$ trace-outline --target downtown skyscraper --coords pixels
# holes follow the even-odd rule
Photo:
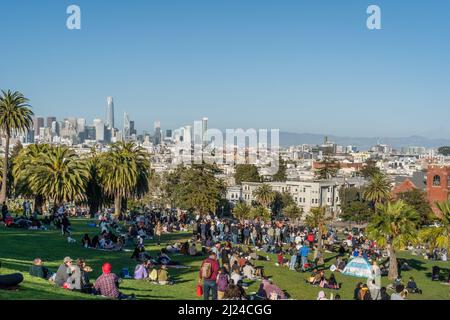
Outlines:
[[[111,130],[115,128],[114,117],[114,104],[113,97],[108,97],[107,100],[107,108],[105,126],[106,124],[107,129]]]

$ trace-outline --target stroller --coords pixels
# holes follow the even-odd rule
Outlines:
[[[436,266],[433,266],[432,271],[432,281],[439,281],[440,275],[440,267]]]

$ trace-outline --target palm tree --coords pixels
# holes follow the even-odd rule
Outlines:
[[[42,153],[40,159],[37,160],[34,165],[29,171],[30,175],[28,179],[31,190],[36,194],[45,195],[47,199],[52,200],[55,206],[59,206],[66,202],[81,200],[85,197],[86,186],[89,179],[89,171],[85,161],[80,160],[74,151],[64,146],[50,147],[45,153]]]
[[[267,208],[274,200],[275,198],[275,194],[272,190],[270,186],[266,184],[262,184],[256,191],[255,189],[254,195],[258,203]]]
[[[429,244],[431,249],[438,248],[444,248],[448,251],[450,251],[450,202],[437,202],[436,205],[440,212],[440,214],[437,218],[440,224],[436,227],[429,227],[422,229],[419,233],[419,239],[423,241],[421,241]]]
[[[315,207],[311,209],[309,215],[307,215],[306,220],[306,225],[312,228],[316,228],[318,231],[317,239],[318,237],[318,244],[317,248],[319,260],[318,262],[319,266],[324,264],[323,249],[323,234],[327,232],[326,224],[332,220],[332,217],[327,214],[327,207]]]
[[[5,153],[3,161],[3,171],[2,184],[0,194],[0,203],[6,201],[7,196],[8,176],[10,140],[13,133],[20,133],[24,132],[32,127],[32,119],[33,113],[30,109],[29,100],[23,96],[21,92],[3,91],[0,97],[0,129],[5,136],[6,140],[4,151]]]
[[[295,204],[292,204],[288,206],[283,210],[284,215],[290,219],[292,221],[293,221],[297,222],[300,217],[301,217],[303,213],[303,209],[299,207]]]
[[[249,214],[252,219],[257,219],[261,220],[265,222],[269,222],[271,219],[271,214],[269,210],[265,207],[260,205],[252,208],[251,209]]]
[[[101,184],[101,180],[99,176],[99,171],[101,160],[100,155],[96,153],[95,149],[93,148],[88,156],[85,160],[89,170],[90,176],[86,189],[86,201],[89,207],[89,211],[92,218],[97,213],[101,206],[109,203],[111,199],[108,195],[106,195]]]
[[[48,152],[50,146],[46,144],[32,144],[25,148],[20,151],[18,155],[13,162],[13,168],[12,173],[14,180],[16,195],[20,195],[26,197],[34,197],[34,210],[39,209],[41,213],[44,202],[45,195],[39,192],[33,192],[30,187],[29,179],[31,175],[31,170],[36,166],[38,161],[42,156]]]
[[[250,217],[250,213],[252,208],[246,203],[242,201],[238,203],[237,203],[235,207],[233,209],[233,214],[235,218],[242,222],[244,220],[249,218]]]
[[[396,256],[396,250],[403,248],[409,243],[413,243],[416,239],[417,233],[417,229],[420,217],[414,209],[403,201],[401,200],[395,202],[379,203],[376,208],[378,214],[374,218],[368,227],[368,234],[371,239],[376,241],[379,246],[386,247],[389,253],[389,279],[393,280],[397,278],[398,274],[398,264]]]
[[[112,197],[114,197],[115,215],[120,218],[122,208],[122,200],[125,198],[144,195],[148,190],[148,181],[150,170],[149,152],[132,142],[119,142],[112,145],[110,150],[102,156],[99,167],[99,176],[105,192]]]
[[[373,202],[374,208],[380,203],[382,203],[390,199],[391,191],[391,185],[389,181],[385,175],[379,173],[372,176],[371,180],[364,193],[364,198],[368,201]]]

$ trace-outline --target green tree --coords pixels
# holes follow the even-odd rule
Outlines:
[[[372,202],[374,209],[379,203],[383,203],[389,200],[391,195],[391,185],[387,177],[383,174],[379,173],[374,175],[365,190],[364,195],[365,200]]]
[[[279,158],[278,166],[278,170],[276,174],[272,176],[272,181],[281,182],[283,182],[287,180],[287,172],[286,174],[287,167],[286,163],[280,156]]]
[[[251,164],[237,164],[235,168],[235,173],[234,177],[235,179],[235,183],[240,185],[243,182],[260,182],[261,180],[258,170],[256,166]]]
[[[431,223],[434,215],[427,197],[427,193],[418,189],[413,189],[408,191],[397,194],[397,199],[402,200],[407,204],[413,207],[420,216],[420,225],[427,225]]]
[[[361,175],[365,178],[371,178],[376,175],[381,173],[380,169],[376,166],[376,161],[372,160],[373,159],[368,159],[365,163],[363,167],[360,172]]]
[[[340,216],[343,220],[349,222],[364,223],[369,221],[373,216],[373,211],[367,202],[363,201],[355,201],[341,207],[342,212]]]
[[[28,180],[31,190],[36,194],[46,195],[47,198],[53,201],[57,207],[65,202],[80,200],[85,197],[85,191],[89,176],[89,171],[85,162],[80,160],[73,150],[63,146],[51,147],[46,153],[41,154],[41,156],[36,162],[34,167],[30,168],[30,176]]]
[[[263,206],[267,208],[268,208],[270,204],[274,201],[275,197],[275,193],[273,192],[271,187],[267,184],[262,184],[259,188],[254,191],[254,198],[255,196],[257,202]]]
[[[112,145],[109,151],[103,154],[99,165],[99,169],[98,173],[105,193],[114,198],[115,215],[120,218],[123,208],[122,203],[123,199],[127,199],[133,197],[139,197],[145,194],[148,190],[148,180],[150,168],[149,154],[146,150],[132,142],[119,142]]]
[[[448,251],[450,251],[450,202],[437,202],[436,205],[440,212],[440,214],[437,218],[439,223],[438,226],[427,227],[420,230],[419,234],[419,238],[422,243],[428,243],[431,249],[440,248],[444,248]]]
[[[250,212],[250,217],[253,219],[259,219],[260,221],[269,222],[271,221],[271,214],[269,210],[267,208],[260,205],[257,206],[252,208]]]
[[[379,203],[376,208],[377,214],[368,226],[368,232],[369,238],[376,241],[379,246],[387,248],[389,255],[389,279],[393,280],[398,277],[398,265],[396,251],[404,248],[409,243],[414,243],[417,238],[417,230],[420,218],[414,208],[404,202],[405,201],[400,200],[395,202]]]
[[[101,183],[100,172],[102,157],[93,149],[85,160],[89,171],[89,179],[86,188],[86,202],[89,207],[91,218],[98,212],[101,207],[105,205],[109,205],[112,201],[111,197],[107,194],[105,192]]]
[[[5,143],[3,165],[2,185],[0,192],[0,204],[7,200],[8,175],[10,162],[9,159],[10,140],[12,134],[17,132],[24,133],[32,127],[32,119],[33,113],[30,108],[29,101],[21,92],[3,91],[0,96],[0,130],[5,136]]]
[[[287,192],[283,192],[281,193],[275,190],[274,195],[275,193],[274,199],[271,204],[270,206],[273,214],[277,215],[281,214],[282,210],[290,205],[295,204],[294,200],[291,194]]]
[[[336,177],[338,172],[340,168],[340,166],[339,162],[334,159],[330,157],[326,156],[323,160],[318,163],[319,164],[319,168],[315,171],[316,178],[323,180],[332,179],[330,178]]]
[[[218,205],[225,192],[225,186],[223,181],[215,177],[218,169],[214,166],[206,164],[195,164],[190,168],[179,170],[180,177],[173,177],[174,180],[179,180],[171,191],[174,197],[176,205],[187,210],[193,210],[197,212],[201,215],[205,215],[209,213],[215,213]]]
[[[284,208],[283,213],[285,217],[289,218],[291,222],[293,222],[297,223],[300,218],[302,217],[303,213],[303,209],[299,207],[295,204],[291,204]]]
[[[252,207],[244,202],[240,202],[236,204],[236,205],[233,209],[233,213],[234,217],[240,221],[242,223],[243,220],[251,218],[251,213]]]
[[[332,216],[327,213],[327,207],[313,207],[310,211],[306,218],[306,225],[312,228],[316,228],[318,232],[317,239],[318,237],[318,242],[317,249],[319,258],[318,262],[319,266],[324,264],[323,247],[323,234],[327,232],[327,228],[326,225],[332,220]]]
[[[31,170],[36,167],[38,162],[45,154],[49,152],[50,146],[46,144],[31,144],[20,151],[18,155],[14,158],[12,174],[14,178],[14,187],[16,196],[22,196],[28,198],[34,197],[34,209],[43,212],[42,206],[43,206],[46,195],[40,190],[32,190],[30,184]]]

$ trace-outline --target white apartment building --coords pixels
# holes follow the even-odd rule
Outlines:
[[[340,212],[340,201],[339,190],[344,186],[352,187],[354,186],[359,187],[365,185],[366,181],[361,178],[336,178],[329,180],[299,181],[273,182],[266,182],[273,190],[281,193],[286,192],[290,194],[298,206],[302,208],[307,215],[312,208],[321,206],[330,208],[333,212],[338,213]],[[249,204],[256,200],[254,193],[263,183],[243,182],[242,185],[242,200],[246,201]]]

